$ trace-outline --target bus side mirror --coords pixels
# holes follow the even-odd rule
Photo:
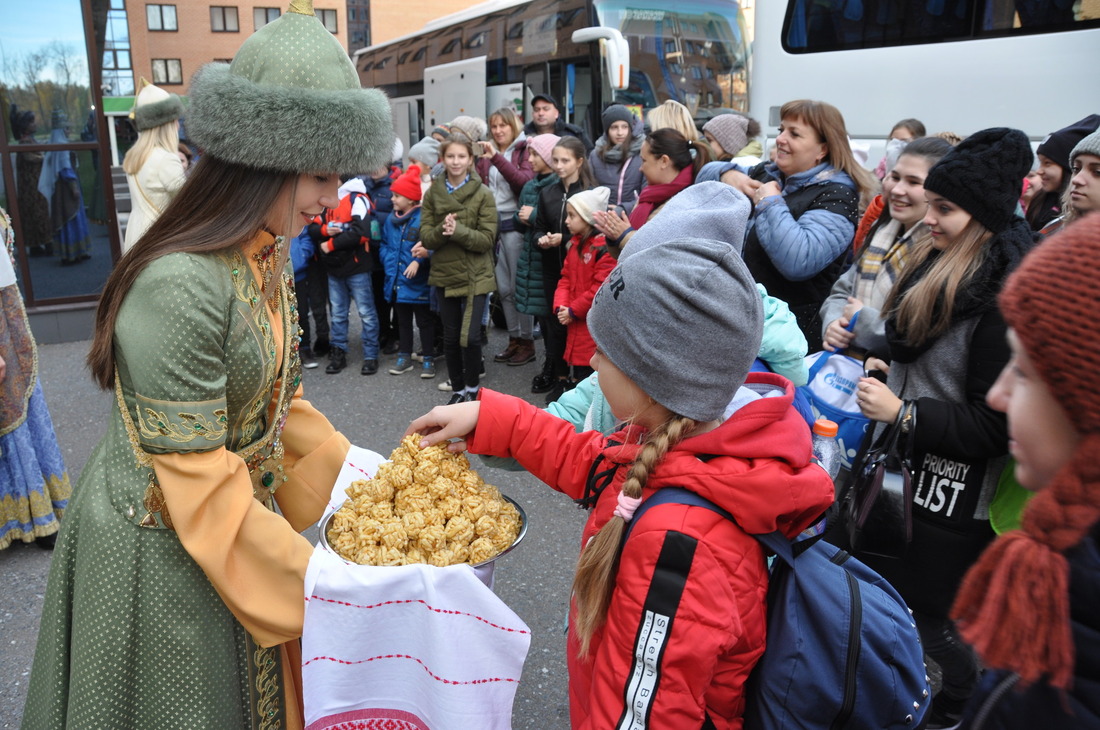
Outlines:
[[[575,44],[582,44],[600,40],[601,49],[608,81],[612,89],[621,90],[628,88],[630,73],[630,55],[628,43],[617,29],[602,27],[592,27],[575,30],[570,38]]]

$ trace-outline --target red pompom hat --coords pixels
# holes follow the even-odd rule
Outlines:
[[[415,202],[419,202],[422,196],[421,177],[421,171],[418,165],[411,165],[408,169],[397,178],[391,185],[391,192],[395,194],[399,194]]]

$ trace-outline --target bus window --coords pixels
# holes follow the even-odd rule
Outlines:
[[[880,0],[873,2],[822,3],[811,0],[791,0],[788,4],[782,34],[783,48],[791,53],[807,53],[964,40],[1002,36],[1077,30],[1100,25],[1100,13],[1093,4],[1068,0],[930,0],[926,2],[906,2],[902,0]]]
[[[747,56],[749,51],[741,32],[740,11],[737,3],[730,0],[682,0],[669,9],[667,0],[592,0],[601,26],[619,29],[630,45],[632,66],[631,87],[616,94],[616,99],[635,104],[639,95],[645,96],[645,86],[656,96],[654,104],[645,103],[647,109],[670,99],[682,102],[690,108],[702,99],[715,99],[718,106],[742,111],[747,109]],[[636,79],[645,81],[636,86]]]

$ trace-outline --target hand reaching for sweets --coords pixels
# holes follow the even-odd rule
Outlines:
[[[474,401],[459,404],[435,407],[429,413],[414,420],[404,435],[424,434],[419,447],[424,448],[454,438],[459,439],[447,445],[448,450],[453,453],[460,453],[466,450],[465,439],[476,427],[480,412],[480,402]]]

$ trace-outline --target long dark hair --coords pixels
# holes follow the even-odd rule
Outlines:
[[[297,174],[262,170],[228,162],[204,153],[175,198],[141,238],[121,259],[107,280],[96,311],[94,336],[87,363],[97,384],[106,389],[114,385],[114,326],[124,299],[140,273],[154,260],[173,252],[210,253],[243,247],[253,241],[267,225],[268,216],[283,190],[290,186],[292,199]],[[283,257],[290,247],[284,247]]]
[[[590,189],[596,186],[596,180],[591,170],[587,157],[587,152],[583,143],[578,138],[571,136],[566,136],[561,138],[555,146],[555,148],[561,147],[567,150],[577,159],[581,162],[578,179],[584,189]]]
[[[708,147],[693,140],[688,140],[677,130],[668,127],[655,130],[647,135],[646,141],[649,145],[650,154],[657,158],[667,155],[678,173],[687,167],[691,166],[693,180],[703,165],[710,161],[710,155]]]

